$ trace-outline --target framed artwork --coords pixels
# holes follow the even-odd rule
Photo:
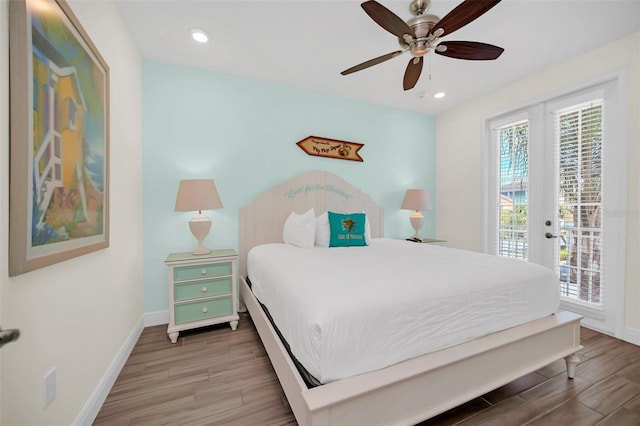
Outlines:
[[[109,68],[68,5],[64,0],[13,0],[9,2],[10,84],[10,162],[9,275],[14,276],[108,247],[109,243]]]

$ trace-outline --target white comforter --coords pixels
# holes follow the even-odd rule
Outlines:
[[[383,238],[374,240],[366,247],[301,249],[287,244],[269,244],[255,247],[248,254],[248,274],[256,296],[267,308],[295,356],[313,376],[323,383],[382,368],[404,360],[552,314],[557,310],[559,302],[559,281],[554,272],[538,265],[519,260],[436,246]]]

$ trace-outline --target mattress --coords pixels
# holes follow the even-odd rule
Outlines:
[[[288,244],[268,244],[255,247],[248,252],[247,269],[255,297],[267,307],[273,320],[296,358],[321,384],[383,368],[405,360],[553,314],[559,306],[559,280],[553,271],[538,265],[520,260],[432,245],[381,238],[372,240],[370,246],[302,249]]]

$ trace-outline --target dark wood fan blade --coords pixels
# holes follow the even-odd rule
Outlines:
[[[347,75],[367,68],[378,64],[388,60],[397,57],[404,52],[400,50],[398,51],[392,52],[364,62],[341,72],[342,75]]]
[[[389,32],[401,38],[406,34],[409,34],[412,38],[416,37],[415,32],[400,18],[381,4],[373,0],[369,0],[361,4],[361,6],[364,10],[376,23]]]
[[[438,36],[441,37],[450,34],[481,16],[500,2],[500,0],[465,0],[445,16],[432,28],[431,33],[435,34],[438,29],[442,29],[444,32]]]
[[[474,60],[493,60],[498,58],[503,53],[504,49],[500,47],[489,44],[479,42],[463,41],[447,41],[439,44],[435,49],[435,53],[445,56],[459,59]]]
[[[421,74],[422,69],[423,65],[423,57],[411,58],[407,66],[404,76],[403,83],[403,87],[405,91],[413,88],[416,84]]]

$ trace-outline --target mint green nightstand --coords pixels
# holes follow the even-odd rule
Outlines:
[[[194,255],[190,252],[178,253],[171,253],[164,262],[168,266],[169,306],[170,318],[167,332],[172,343],[176,343],[180,331],[220,323],[229,322],[232,329],[236,330],[239,319],[238,311],[237,272],[238,256],[235,250],[230,249],[212,250],[208,255]]]

